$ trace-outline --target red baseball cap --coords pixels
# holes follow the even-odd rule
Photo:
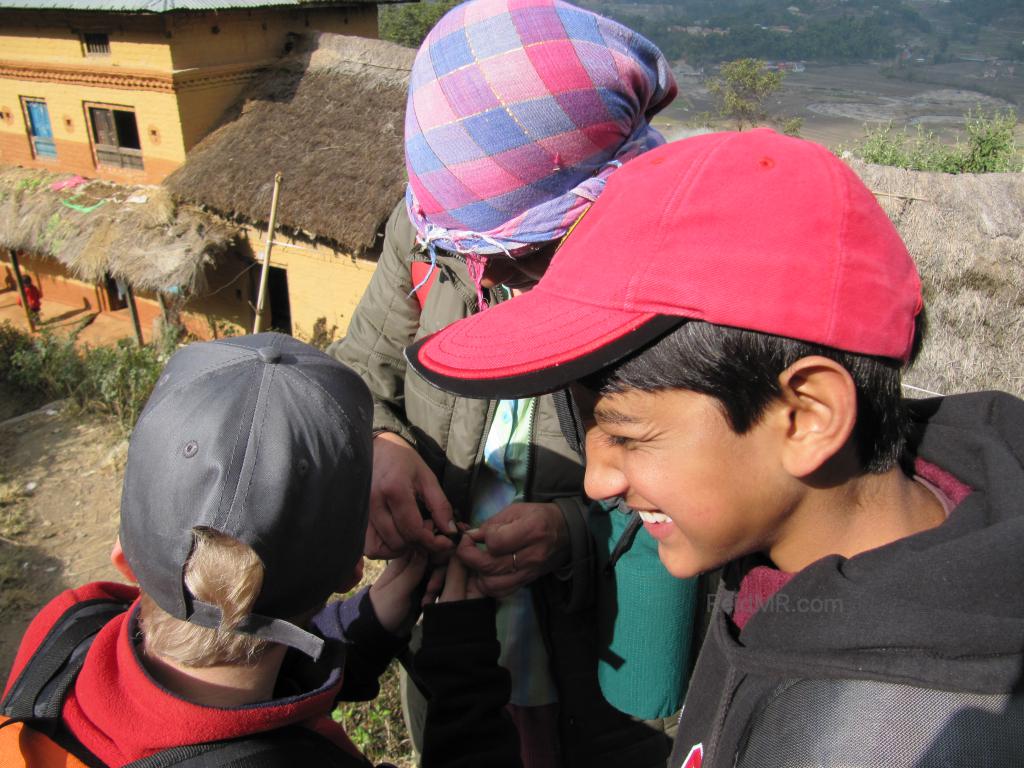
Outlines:
[[[911,352],[916,317],[922,307],[920,279],[910,254],[874,196],[848,166],[822,146],[763,128],[749,131],[708,134],[668,144],[631,160],[609,178],[606,189],[559,249],[542,280],[530,291],[451,325],[406,349],[412,367],[435,385],[468,397],[519,397],[551,391],[599,370],[645,345],[689,318],[806,341],[850,352],[906,361]]]

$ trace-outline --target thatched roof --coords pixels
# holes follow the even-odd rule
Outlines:
[[[929,328],[921,358],[907,376],[908,383],[945,394],[982,389],[1001,389],[1024,397],[1024,173],[953,175],[902,170],[850,161],[896,224],[917,263],[924,285]]]
[[[279,205],[278,225],[309,236],[331,240],[355,254],[371,246],[379,228],[404,191],[403,122],[408,76],[415,51],[384,41],[322,33],[308,43],[313,50],[292,55],[256,83],[222,121],[221,126],[192,149],[185,164],[164,181],[176,196],[201,204],[224,215],[254,222],[268,221],[275,171],[284,175]]]
[[[125,280],[137,289],[158,290],[176,287],[186,294],[203,290],[203,269],[227,248],[236,229],[193,207],[177,205],[165,189],[155,186],[126,186],[93,180],[70,189],[55,191],[51,185],[72,178],[70,174],[54,174],[46,171],[0,166],[0,246],[59,260],[75,275],[89,282],[100,282],[105,273]]]

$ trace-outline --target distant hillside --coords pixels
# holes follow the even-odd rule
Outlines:
[[[935,62],[955,60],[961,56],[1024,60],[1024,4],[1019,0],[815,0],[664,0],[658,3],[598,0],[584,4],[635,28],[657,43],[668,56],[698,65],[745,57],[774,60],[807,60],[834,62],[898,59]]]

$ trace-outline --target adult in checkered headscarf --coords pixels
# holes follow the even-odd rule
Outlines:
[[[533,285],[547,266],[557,244],[602,191],[606,179],[623,162],[664,142],[648,121],[677,94],[669,64],[653,44],[624,26],[559,0],[471,0],[449,11],[424,40],[413,66],[406,114],[405,147],[409,184],[406,196],[388,219],[379,264],[341,342],[329,351],[362,374],[374,397],[374,460],[366,555],[395,558],[412,547],[455,558],[472,572],[473,589],[498,598],[497,622],[502,666],[510,670],[511,690],[487,690],[481,710],[508,702],[522,744],[518,755],[501,754],[494,765],[522,761],[523,768],[558,768],[563,765],[663,767],[671,746],[661,722],[643,723],[611,708],[597,687],[596,616],[580,609],[594,590],[593,551],[604,541],[590,529],[581,455],[558,426],[567,409],[551,395],[515,401],[466,400],[433,388],[406,366],[403,350],[416,339]],[[415,744],[422,747],[424,703],[411,683],[402,702]],[[471,529],[457,545],[454,519]],[[489,738],[468,728],[465,739]],[[474,628],[459,626],[452,631],[472,635]]]
[[[465,254],[517,256],[541,244],[561,238],[600,193],[608,175],[624,161],[665,142],[650,125],[650,118],[673,99],[678,91],[667,60],[651,42],[618,23],[558,0],[477,0],[453,8],[430,32],[419,49],[412,71],[405,123],[405,147],[409,184],[405,202],[422,244]]]

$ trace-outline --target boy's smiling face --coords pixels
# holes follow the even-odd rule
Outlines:
[[[742,436],[734,432],[714,398],[686,390],[631,391],[601,396],[593,404],[593,418],[587,420],[585,491],[592,498],[622,497],[628,506],[641,512],[646,528],[658,542],[660,558],[669,572],[680,578],[691,577],[749,553],[768,550],[781,532],[789,512],[797,502],[796,490],[781,463],[777,410],[770,406],[763,418]]]

